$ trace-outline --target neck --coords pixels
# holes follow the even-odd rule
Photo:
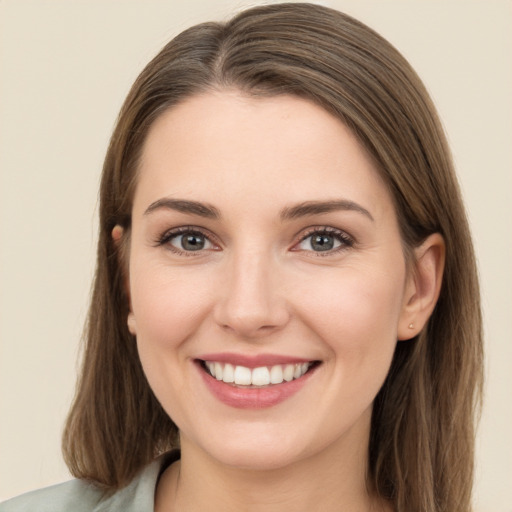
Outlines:
[[[206,510],[214,512],[238,512],[242,510],[248,512],[281,512],[286,509],[301,512],[320,510],[327,512],[379,512],[387,510],[386,505],[369,496],[366,484],[366,476],[368,448],[368,435],[363,442],[348,433],[334,445],[330,445],[323,450],[282,467],[272,469],[256,470],[225,465],[211,457],[199,447],[182,436],[182,460],[172,465],[162,476],[156,493],[155,512],[197,512]]]

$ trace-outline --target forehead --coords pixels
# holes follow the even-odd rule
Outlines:
[[[193,96],[160,116],[150,129],[143,148],[136,197],[150,202],[164,196],[189,197],[210,202],[214,199],[246,202],[248,207],[251,198],[264,197],[267,201],[294,202],[343,196],[351,200],[373,205],[374,210],[389,207],[391,198],[371,159],[350,130],[339,120],[313,102],[293,96],[257,97],[244,95],[236,91],[222,91]]]

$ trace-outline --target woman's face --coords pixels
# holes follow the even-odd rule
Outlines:
[[[180,429],[182,443],[229,465],[254,468],[281,467],[331,449],[329,453],[366,450],[372,403],[386,376],[404,318],[408,280],[396,216],[388,190],[351,132],[339,121],[313,103],[294,97],[253,98],[231,91],[195,96],[163,114],[152,126],[144,147],[133,209],[129,272],[131,307],[128,326],[136,336],[142,365],[155,395]]]

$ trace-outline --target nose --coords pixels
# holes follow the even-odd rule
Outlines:
[[[290,317],[287,301],[280,289],[278,264],[272,261],[272,257],[261,252],[250,254],[246,252],[233,257],[230,262],[226,262],[226,269],[219,277],[221,282],[220,289],[220,297],[215,307],[214,316],[216,323],[224,329],[239,337],[246,339],[257,339],[283,328],[288,322]]]

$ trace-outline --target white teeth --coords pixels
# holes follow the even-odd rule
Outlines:
[[[250,369],[242,366],[236,366],[234,373],[234,380],[235,384],[242,385],[251,385],[252,381],[252,373]]]
[[[228,363],[224,366],[223,373],[223,378],[222,380],[227,383],[233,383],[235,379],[234,376],[234,366]]]
[[[252,384],[258,386],[262,386],[270,384],[270,373],[267,367],[259,367],[252,370]]]
[[[215,365],[215,376],[217,380],[222,380],[223,378],[223,365],[220,363],[216,362]]]
[[[270,383],[275,384],[279,384],[283,382],[283,373],[282,366],[278,365],[271,367],[270,374]]]
[[[301,377],[307,372],[310,366],[310,362],[282,365],[276,365],[269,367],[259,367],[251,369],[243,366],[233,366],[232,364],[209,361],[204,362],[211,375],[217,380],[242,386],[267,386],[271,384],[280,384],[284,381],[288,382]]]
[[[284,380],[288,382],[293,380],[294,376],[294,365],[290,364],[287,364],[284,369],[283,376]]]

